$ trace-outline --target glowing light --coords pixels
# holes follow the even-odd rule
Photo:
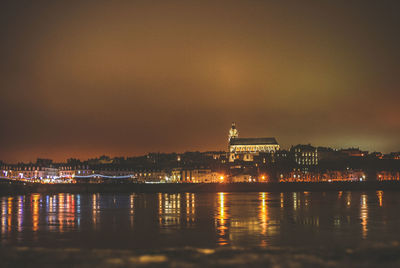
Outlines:
[[[346,203],[349,208],[351,205],[351,192],[347,192],[346,199]]]
[[[17,221],[18,231],[20,232],[22,231],[23,217],[24,213],[24,209],[23,196],[20,196],[18,200],[18,216]]]
[[[6,233],[7,229],[7,219],[8,213],[6,201],[6,197],[3,197],[2,200],[1,205],[1,233],[4,234]]]
[[[229,215],[227,213],[225,203],[225,193],[221,192],[217,194],[219,195],[218,201],[219,205],[219,209],[217,211],[216,223],[216,227],[217,233],[219,237],[218,240],[218,244],[222,246],[223,245],[227,245],[228,243],[228,237],[227,232],[228,228],[227,221],[229,219]]]
[[[383,191],[377,191],[377,194],[379,202],[379,206],[382,207],[383,205]]]
[[[367,196],[368,195],[365,194],[361,195],[361,205],[360,214],[362,230],[362,234],[363,238],[365,238],[367,237],[368,229],[368,209],[367,200]]]
[[[219,178],[221,183],[224,182],[224,176],[220,176],[220,178]]]
[[[269,216],[268,218],[267,201],[266,203],[268,193],[262,192],[264,193],[260,193],[259,198],[259,199],[261,202],[259,209],[259,217],[261,228],[262,240],[260,246],[262,247],[266,247],[267,245],[266,237],[268,226]]]
[[[13,202],[13,198],[11,197],[9,197],[8,200],[8,225],[7,223],[8,228],[8,232],[10,232],[11,231],[12,215]]]
[[[35,233],[38,229],[39,219],[39,210],[40,194],[33,194],[31,198],[32,198],[31,202],[32,210],[32,218],[33,230]]]

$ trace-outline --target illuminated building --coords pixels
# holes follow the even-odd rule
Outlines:
[[[282,173],[280,180],[282,182],[314,182],[321,181],[321,174],[317,172],[304,172],[300,170],[295,170],[291,172],[284,177]]]
[[[258,156],[261,153],[273,153],[279,150],[280,147],[275,138],[239,138],[239,134],[237,129],[235,123],[232,123],[232,127],[229,131],[229,161],[234,162],[235,160],[252,161],[254,160],[254,156]]]
[[[136,182],[164,182],[168,180],[168,177],[166,171],[157,169],[148,169],[144,170],[136,170],[134,174],[133,174]]]
[[[380,181],[392,180],[396,180],[399,181],[400,179],[400,172],[398,171],[379,171],[377,174],[377,179]]]
[[[67,166],[61,166],[59,169],[59,176],[64,177],[72,177],[74,176],[76,171],[74,171],[76,170],[71,168],[73,167]]]
[[[202,168],[190,168],[192,169],[186,168],[176,168],[172,170],[171,175],[171,181],[174,182],[181,182],[202,183],[213,183],[218,182],[221,175],[219,173],[215,172],[210,169]]]
[[[3,167],[1,171],[1,175],[2,177],[13,178],[17,178],[21,179],[26,178],[30,179],[31,178],[52,178],[58,176],[59,171],[57,168],[40,166],[33,164],[18,164],[14,165],[10,165]]]
[[[250,182],[256,182],[256,177],[251,175],[252,174],[238,174],[236,175],[231,177],[231,182],[235,183]]]
[[[294,159],[297,164],[301,166],[313,166],[318,165],[318,152],[317,148],[314,147],[309,144],[307,145],[297,145],[291,148],[291,151],[294,156]]]

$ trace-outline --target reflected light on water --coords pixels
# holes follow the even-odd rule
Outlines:
[[[360,214],[362,230],[362,237],[365,238],[367,237],[368,229],[368,211],[367,196],[366,194],[362,194],[361,197],[361,205]]]
[[[384,238],[399,239],[397,233],[393,232],[397,227],[398,217],[396,213],[400,201],[398,193],[378,191],[366,192],[344,192],[322,192],[275,193],[262,192],[256,193],[169,193],[147,194],[36,194],[0,197],[0,240],[3,246],[33,245],[43,246],[64,244],[73,247],[79,247],[81,242],[93,248],[98,244],[102,247],[131,247],[142,248],[144,243],[151,247],[164,246],[172,247],[181,245],[199,247],[230,246],[247,246],[267,248],[295,243],[300,240],[315,243],[322,241],[331,241],[335,243],[352,244]],[[91,237],[86,240],[81,237]]]
[[[159,224],[161,227],[163,216],[163,195],[162,193],[158,193],[158,203],[159,201],[158,210],[159,220]]]
[[[93,194],[92,197],[92,219],[94,227],[95,230],[96,228],[97,230],[100,219],[100,205],[98,199],[98,194]]]
[[[229,216],[226,205],[226,199],[228,195],[226,193],[220,192],[221,193],[217,193],[218,197],[218,207],[216,221],[216,225],[217,237],[218,235],[217,241],[218,245],[222,246],[224,245],[228,245],[228,233],[229,229],[228,224]]]
[[[164,193],[166,194],[159,194],[159,223],[161,227],[176,227],[180,226],[181,222],[181,195],[180,193],[176,194],[170,194]]]
[[[377,195],[380,208],[381,207],[383,206],[383,191],[377,191]]]
[[[22,196],[21,195],[18,199],[18,206],[17,223],[17,228],[18,232],[21,232],[22,230],[23,221],[24,213],[24,197]]]
[[[297,197],[297,193],[295,191],[293,194],[293,206],[294,210],[297,210],[298,205],[298,201],[299,201]]]
[[[195,194],[193,193],[186,193],[186,197],[185,195],[186,201],[186,223],[190,225],[194,223],[195,221]]]
[[[80,200],[81,198],[79,193],[76,198],[76,205],[77,219],[77,223],[79,228],[80,228],[81,216],[81,202]]]
[[[346,206],[349,207],[351,206],[351,192],[347,192],[346,195]]]
[[[76,218],[76,210],[75,199],[75,195],[73,194],[68,194],[67,197],[67,206],[68,210],[67,225],[69,228],[73,228],[75,225],[76,221],[75,216]]]
[[[4,197],[2,198],[1,213],[1,232],[3,236],[6,233],[7,229],[7,209],[6,198]]]
[[[135,194],[131,194],[130,197],[130,210],[129,214],[130,222],[130,228],[132,229],[134,225],[134,204]]]
[[[303,191],[304,197],[304,203],[306,207],[308,207],[310,203],[310,192],[306,191],[304,193]],[[300,205],[300,199],[299,201],[299,207]]]
[[[54,196],[47,196],[46,199],[46,206],[47,216],[48,228],[50,231],[54,231],[55,227],[56,219],[56,210],[55,212],[56,205],[53,203],[56,203],[56,197]]]
[[[35,233],[38,230],[39,226],[39,210],[40,194],[32,194],[31,199],[32,217],[32,229]]]
[[[64,199],[64,194],[59,194],[58,197],[58,218],[57,216],[58,222],[59,232],[63,232],[64,230],[63,225],[64,227],[64,219],[65,221],[64,214],[64,206],[65,208]]]
[[[267,246],[267,242],[266,238],[268,226],[268,220],[269,222],[268,213],[267,203],[268,197],[268,193],[267,193],[264,192],[259,194],[260,205],[259,208],[259,218],[261,229],[261,241],[260,245],[261,247],[265,247]]]
[[[8,228],[7,231],[10,232],[11,232],[12,222],[12,211],[13,199],[14,198],[10,197],[8,199],[8,219],[7,224]]]

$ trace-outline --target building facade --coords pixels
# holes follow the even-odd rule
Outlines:
[[[307,145],[297,145],[291,148],[291,151],[294,157],[295,162],[300,166],[314,166],[318,165],[318,152],[317,148],[314,147],[309,144]]]
[[[280,147],[275,138],[269,137],[271,138],[239,138],[239,134],[237,129],[235,123],[232,123],[232,127],[229,131],[229,161],[233,162],[236,160],[253,161],[255,156],[259,155],[261,153],[274,153],[280,149]]]
[[[214,183],[219,182],[221,176],[219,173],[206,168],[176,168],[172,170],[171,175],[171,182],[188,183]]]

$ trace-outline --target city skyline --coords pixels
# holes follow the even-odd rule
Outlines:
[[[41,160],[50,160],[56,163],[61,163],[66,162],[69,160],[76,160],[85,161],[97,159],[101,159],[102,157],[106,157],[112,159],[124,158],[125,159],[138,157],[142,157],[147,155],[158,154],[164,154],[166,155],[171,154],[182,155],[186,153],[193,153],[200,152],[198,153],[217,152],[219,153],[224,152],[229,159],[229,148],[220,148],[222,149],[210,150],[195,150],[173,151],[166,152],[158,151],[151,151],[145,152],[141,154],[108,154],[104,152],[86,157],[81,157],[72,155],[68,157],[60,158],[56,158],[48,157],[45,155],[38,155],[32,159],[24,160],[26,161],[20,159],[16,161],[5,161],[4,159],[0,159],[0,163],[2,161],[7,164],[28,163],[34,163]],[[306,143],[301,144],[297,142],[296,144],[292,144],[287,147],[280,146],[280,151],[290,151],[293,147],[300,146],[311,146],[318,149],[320,148],[324,150],[328,149],[339,152],[341,151],[352,150],[370,154],[374,157],[376,157],[376,153],[388,156],[394,154],[398,154],[400,151],[398,150],[393,150],[385,152],[379,151],[369,151],[364,148],[357,146],[349,146],[335,147],[319,145],[318,144]],[[261,139],[254,137],[247,137],[244,139],[257,139]]]
[[[195,149],[198,148],[204,148],[200,146],[198,147],[196,146],[194,150],[184,149],[180,151],[162,151],[158,150],[150,151],[144,151],[140,153],[115,153],[109,152],[89,153],[86,157],[78,154],[71,154],[67,155],[60,152],[57,157],[53,157],[54,151],[50,150],[50,152],[38,154],[29,159],[24,159],[24,157],[16,159],[6,160],[8,159],[0,159],[2,161],[10,163],[25,162],[33,162],[39,159],[51,159],[57,162],[63,162],[69,159],[73,158],[83,160],[94,159],[98,157],[104,156],[117,157],[136,157],[154,153],[169,154],[174,153],[178,154],[182,154],[186,152],[201,152],[224,151],[228,153],[227,149],[229,142],[226,142],[226,138],[229,137],[228,131],[224,131],[226,132],[224,138],[225,146],[221,146],[215,149],[212,148],[208,149]],[[318,147],[330,148],[335,150],[348,149],[359,149],[370,153],[377,152],[387,154],[400,151],[394,148],[391,150],[385,151],[373,150],[369,150],[365,148],[349,143],[342,145],[332,146],[324,144],[316,144],[309,142],[302,143],[289,144],[285,146],[280,145],[280,150],[290,150],[291,147],[302,144],[307,145],[312,145]],[[257,138],[257,136],[251,136],[246,138]],[[281,144],[279,138],[278,139],[278,143]],[[368,148],[374,148],[373,146]]]
[[[370,151],[392,152],[400,150],[399,76],[400,38],[397,32],[400,25],[398,1],[385,1],[378,4],[374,1],[336,3],[310,3],[306,5],[293,0],[286,3],[251,1],[204,1],[195,5],[179,1],[158,4],[142,2],[112,3],[108,1],[83,2],[74,6],[67,2],[37,3],[9,1],[5,3],[1,11],[1,32],[4,41],[0,45],[1,106],[0,159],[7,162],[32,161],[38,157],[50,158],[60,161],[72,157],[85,159],[101,155],[140,155],[150,152],[170,152],[226,150],[227,129],[232,121],[237,121],[244,136],[252,137],[275,136],[283,149],[296,144],[311,144],[336,148],[357,147]]]

